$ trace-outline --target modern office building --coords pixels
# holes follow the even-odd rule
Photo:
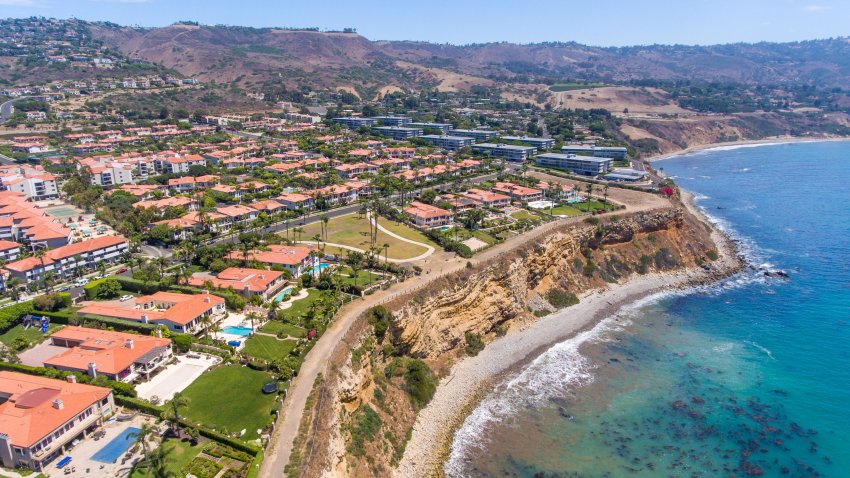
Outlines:
[[[362,126],[368,127],[372,127],[375,123],[375,119],[371,118],[353,117],[338,117],[332,119],[332,122],[343,125],[350,129],[356,129]]]
[[[439,130],[443,134],[447,134],[453,129],[453,125],[446,123],[422,122],[413,122],[406,124],[406,126],[420,128],[424,129],[427,128]]]
[[[454,151],[464,147],[472,146],[475,142],[474,138],[458,136],[442,135],[425,135],[420,138],[433,145],[443,149]]]
[[[562,153],[614,159],[619,161],[627,159],[627,149],[624,147],[606,147],[582,145],[566,145],[561,148]]]
[[[535,161],[538,166],[560,169],[587,176],[597,176],[605,173],[611,169],[613,160],[610,158],[599,158],[587,156],[581,156],[573,154],[546,153],[536,156]]]
[[[499,134],[495,131],[489,130],[481,130],[475,129],[471,130],[467,129],[452,129],[452,134],[457,136],[468,137],[474,138],[477,141],[485,141],[496,137]]]
[[[419,128],[413,128],[397,126],[381,126],[371,128],[377,133],[389,137],[395,140],[402,140],[420,136],[423,134],[423,130]]]
[[[489,143],[481,143],[472,146],[473,151],[484,154],[488,154],[493,157],[503,158],[511,162],[522,162],[530,158],[536,151],[536,147]]]
[[[626,181],[630,182],[643,180],[648,176],[648,172],[625,168],[621,168],[613,170],[604,176],[604,179],[611,181]]]
[[[510,142],[516,142],[535,147],[539,151],[540,151],[554,147],[555,140],[550,138],[542,138],[523,136],[502,136],[500,140]]]
[[[412,122],[411,118],[407,117],[399,116],[378,116],[371,119],[375,120],[379,125],[388,126],[405,126]]]

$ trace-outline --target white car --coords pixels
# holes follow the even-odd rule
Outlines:
[[[120,301],[124,302],[125,301],[131,300],[134,297],[131,295],[127,294],[120,297]]]
[[[89,280],[85,278],[78,280],[75,284],[76,287],[82,287],[88,284]]]

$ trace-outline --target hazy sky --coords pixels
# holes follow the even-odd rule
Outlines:
[[[353,27],[369,39],[420,40],[461,44],[477,42],[507,41],[511,42],[570,41],[603,46],[659,43],[704,44],[738,42],[802,40],[850,35],[850,0],[520,0],[429,0],[421,1],[399,0],[277,0],[0,0],[0,17],[41,16],[63,18],[71,17],[145,26],[164,26],[179,20],[192,20],[207,24],[316,27],[330,29]]]

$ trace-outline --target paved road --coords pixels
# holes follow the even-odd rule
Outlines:
[[[12,99],[0,104],[0,124],[5,123],[9,119],[12,114],[14,110],[13,106],[15,102],[25,99],[30,98],[29,96],[23,96],[16,98]]]
[[[0,164],[5,165],[12,165],[17,164],[14,159],[1,154],[0,155]]]

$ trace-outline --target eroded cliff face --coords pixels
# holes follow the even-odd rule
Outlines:
[[[418,409],[401,372],[412,361],[423,361],[437,376],[448,372],[452,363],[466,353],[470,333],[485,343],[515,327],[521,327],[553,307],[551,291],[579,295],[612,282],[624,281],[631,275],[689,267],[709,263],[716,253],[708,228],[680,207],[664,209],[565,225],[541,237],[533,243],[522,245],[490,261],[473,265],[454,275],[434,281],[428,286],[386,305],[394,315],[385,336],[377,337],[364,316],[345,340],[354,350],[344,349],[326,382],[329,398],[315,410],[323,420],[314,442],[327,447],[305,464],[305,476],[387,476],[401,457]]]
[[[560,229],[544,237],[540,242],[522,247],[496,261],[467,270],[446,283],[437,284],[397,308],[392,329],[395,340],[407,354],[428,361],[438,361],[448,353],[465,346],[467,332],[487,338],[533,319],[535,310],[552,310],[545,302],[551,290],[555,289],[577,295],[610,282],[622,280],[634,273],[694,265],[698,261],[707,261],[708,250],[713,249],[706,230],[698,224],[686,224],[682,209],[672,208],[605,220],[598,224],[581,223]]]

